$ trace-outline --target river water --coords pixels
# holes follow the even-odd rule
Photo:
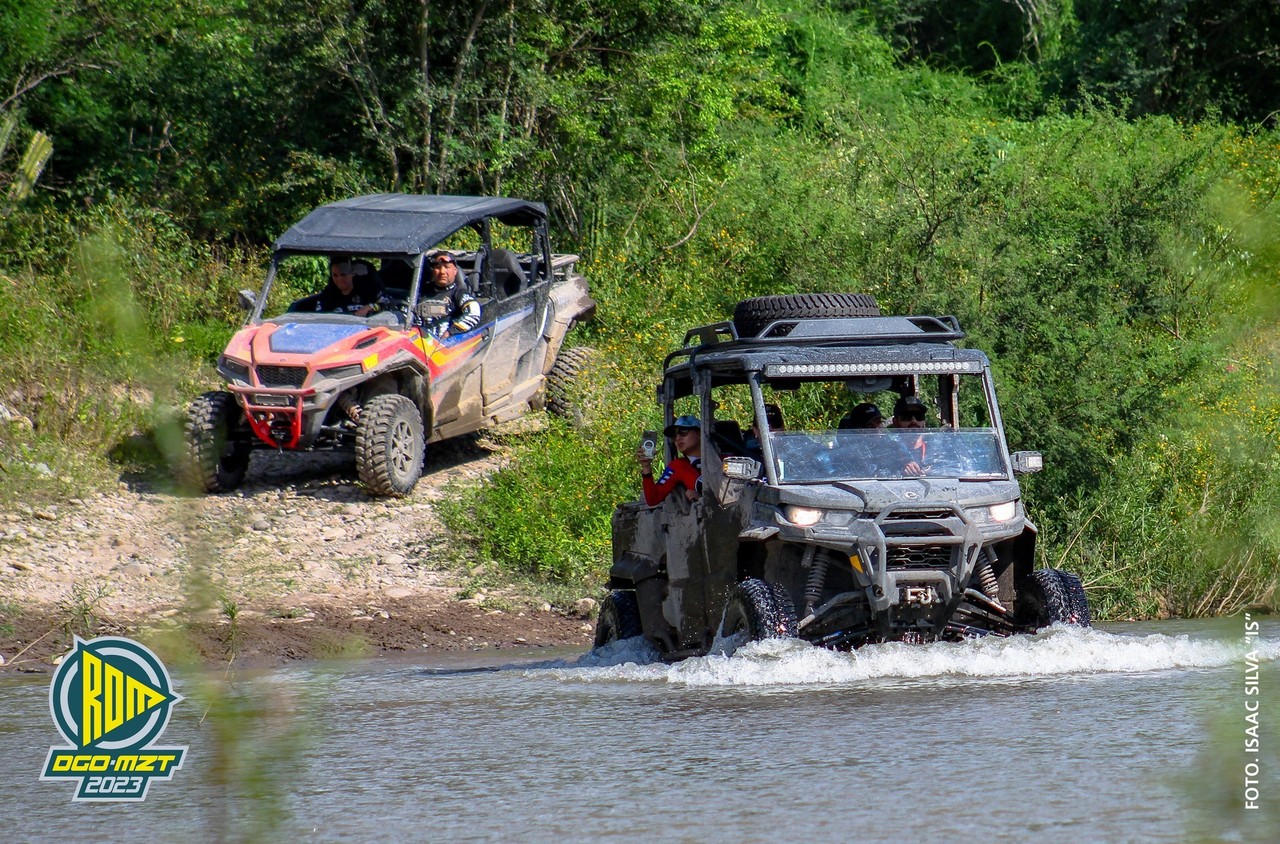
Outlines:
[[[189,755],[172,782],[154,782],[145,803],[72,803],[73,784],[37,781],[47,749],[60,741],[49,715],[47,677],[0,679],[0,754],[12,782],[0,804],[0,841],[204,840],[573,841],[1100,841],[1280,841],[1280,620],[1262,619],[1257,636],[1246,639],[1244,618],[1213,621],[1102,625],[1091,631],[1054,628],[1038,635],[956,644],[871,646],[854,653],[832,653],[789,640],[748,645],[732,657],[708,657],[671,665],[653,662],[640,640],[618,643],[605,654],[483,652],[463,657],[302,665],[237,676],[176,675],[181,701],[161,743],[190,745]],[[1250,701],[1259,701],[1260,754],[1244,752]],[[1245,766],[1256,763],[1259,809],[1245,810]]]

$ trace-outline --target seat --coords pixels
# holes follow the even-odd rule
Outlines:
[[[726,455],[741,456],[746,454],[746,448],[739,423],[734,419],[715,420],[711,438],[713,445],[722,456]]]
[[[288,306],[287,311],[291,313],[308,312],[312,312],[316,311],[320,300],[320,294],[318,293],[304,297],[293,302]]]
[[[489,252],[488,259],[495,287],[502,290],[504,295],[511,296],[520,291],[527,284],[527,277],[515,254],[505,249],[494,249]]]
[[[371,261],[364,259],[353,259],[351,262],[355,276],[371,278],[381,285],[383,283],[381,274],[374,266]]]
[[[405,260],[394,258],[384,258],[381,263],[380,273],[385,287],[389,289],[402,289],[407,291],[412,285],[415,276],[414,267]]]

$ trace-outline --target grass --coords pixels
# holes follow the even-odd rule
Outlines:
[[[221,610],[228,623],[227,629],[222,639],[228,660],[233,660],[238,653],[241,641],[241,633],[238,622],[240,614],[239,603],[224,593],[219,595],[218,599]]]
[[[97,634],[102,612],[101,604],[114,590],[109,584],[78,581],[72,583],[68,595],[59,601],[56,607],[56,611],[61,620],[61,626],[68,638],[74,635],[83,638],[91,638]]]
[[[18,604],[11,601],[0,601],[0,636],[11,636],[15,631],[15,627],[14,623],[21,613],[22,607]]]

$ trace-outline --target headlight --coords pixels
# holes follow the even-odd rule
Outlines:
[[[969,508],[965,511],[973,521],[978,524],[1005,523],[1016,517],[1018,510],[1017,501],[1015,500],[984,507]]]
[[[323,378],[328,378],[339,379],[353,376],[361,374],[364,369],[358,364],[319,370],[319,376]]]
[[[810,527],[820,522],[824,514],[823,510],[786,504],[783,508],[783,515],[789,522],[802,527]]]
[[[219,358],[218,365],[219,370],[233,379],[247,383],[249,382],[249,368],[247,364],[241,362],[223,355]]]
[[[991,521],[999,523],[1009,521],[1015,517],[1017,512],[1017,501],[1010,501],[1004,503],[993,505],[988,510]]]

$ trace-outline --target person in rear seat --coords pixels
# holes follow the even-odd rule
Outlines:
[[[744,441],[747,456],[759,460],[763,460],[763,450],[760,443],[761,438],[758,424],[753,420],[749,434]],[[780,432],[785,430],[781,409],[776,404],[765,403],[766,422],[771,432]]]
[[[660,476],[655,482],[652,467],[653,458],[637,449],[636,458],[640,464],[645,502],[651,507],[659,505],[676,489],[681,489],[687,500],[692,501],[697,499],[701,492],[701,424],[697,417],[690,415],[680,415],[664,431],[665,436],[672,438],[676,448],[682,455],[669,462]]]

